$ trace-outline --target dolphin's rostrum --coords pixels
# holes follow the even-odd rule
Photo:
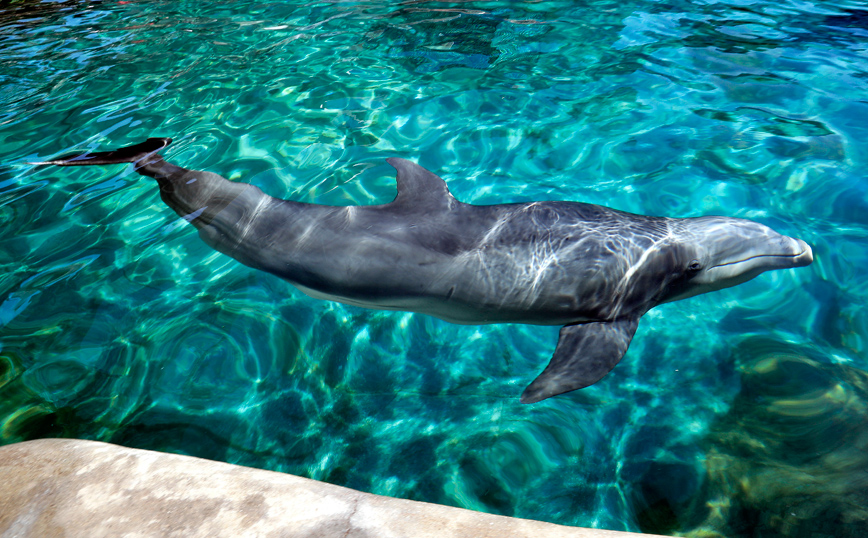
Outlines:
[[[139,173],[157,179],[163,201],[196,227],[205,243],[251,267],[263,270],[285,279],[310,296],[369,308],[414,311],[461,324],[511,323],[563,325],[552,361],[524,392],[520,401],[530,403],[591,385],[607,374],[623,357],[636,330],[639,318],[653,306],[742,283],[767,270],[805,266],[813,261],[811,248],[803,241],[780,235],[766,226],[747,220],[715,216],[680,219],[635,215],[592,204],[556,201],[479,206],[456,201],[441,178],[408,160],[393,158],[387,160],[397,171],[397,196],[391,203],[373,206],[334,207],[274,199],[253,185],[231,182],[211,172],[189,170],[169,163],[156,154],[172,140],[153,137],[140,144],[113,151],[68,156],[44,163],[65,166],[134,163]]]

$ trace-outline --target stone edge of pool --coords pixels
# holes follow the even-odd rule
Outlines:
[[[300,477],[186,456],[129,448],[93,441],[62,439],[41,439],[0,447],[0,536],[29,537],[95,537],[105,536],[166,537],[234,537],[249,536],[374,538],[411,537],[497,538],[538,536],[575,538],[626,538],[652,535],[562,526],[543,522],[486,514],[453,507],[379,496]]]

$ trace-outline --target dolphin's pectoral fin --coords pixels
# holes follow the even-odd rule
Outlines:
[[[397,186],[398,194],[392,203],[398,205],[406,205],[414,207],[422,206],[426,207],[439,206],[448,207],[449,201],[453,199],[444,180],[435,174],[412,162],[399,158],[390,158],[386,161],[397,170]]]
[[[534,403],[553,396],[592,385],[598,381],[614,368],[624,355],[638,326],[638,319],[626,319],[609,322],[588,323],[564,326],[560,332],[556,350],[548,366],[525,390],[521,397],[521,403]]]

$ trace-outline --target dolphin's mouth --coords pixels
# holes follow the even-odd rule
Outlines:
[[[812,248],[802,240],[796,239],[795,240],[801,249],[800,252],[792,254],[760,254],[747,257],[743,259],[737,260],[715,265],[708,269],[720,267],[730,266],[762,258],[794,260],[792,264],[786,264],[787,266],[798,267],[810,265],[813,261]]]

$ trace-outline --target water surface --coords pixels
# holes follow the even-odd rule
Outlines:
[[[868,247],[868,3],[863,1],[423,2],[142,2],[14,2],[0,15],[0,443],[45,437],[72,437],[185,454],[297,474],[370,492],[564,524],[696,536],[860,536],[868,520],[868,373]],[[203,245],[192,228],[161,204],[155,184],[126,167],[39,169],[24,164],[73,151],[132,145],[151,135],[176,139],[165,155],[171,162],[257,185],[272,196],[333,205],[385,203],[396,195],[388,156],[411,158],[445,178],[458,200],[481,204],[560,199],[597,203],[636,213],[682,217],[716,214],[754,219],[813,245],[816,261],[808,268],[768,273],[739,287],[655,308],[646,316],[624,361],[596,386],[529,406],[518,404],[519,393],[549,362],[558,328],[510,325],[458,326],[417,314],[372,311],[309,299],[281,280],[249,269]]]

